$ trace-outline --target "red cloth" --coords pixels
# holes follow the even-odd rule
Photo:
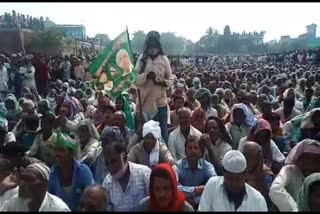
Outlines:
[[[150,201],[150,205],[151,211],[161,211],[176,212],[181,211],[182,208],[185,202],[185,196],[183,192],[179,191],[177,187],[178,185],[175,173],[170,165],[166,163],[161,163],[153,168],[152,171],[150,178],[150,185],[149,189]],[[154,173],[161,170],[162,171],[166,171],[170,177],[172,185],[173,193],[172,202],[170,203],[168,208],[164,210],[159,207],[152,190],[154,177],[153,176]]]

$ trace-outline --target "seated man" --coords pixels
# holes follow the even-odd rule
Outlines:
[[[128,155],[128,160],[135,163],[144,165],[152,167],[160,163],[167,163],[173,165],[175,161],[172,156],[165,143],[161,142],[161,129],[158,122],[151,120],[144,124],[142,136],[144,137],[143,141],[133,146],[131,150]]]
[[[130,141],[130,134],[129,130],[126,125],[126,116],[124,112],[122,111],[117,111],[114,113],[113,120],[113,125],[119,127],[120,130],[124,141],[127,144],[125,145],[129,145]]]
[[[268,196],[270,188],[275,176],[274,175],[270,168],[266,166],[263,162],[263,160],[262,149],[260,145],[255,142],[251,141],[249,141],[244,144],[243,148],[243,152],[242,152],[246,159],[247,163],[247,169],[246,182],[260,192],[265,198],[269,206],[271,203],[269,196]]]
[[[108,201],[108,194],[107,192],[102,186],[98,185],[94,185],[92,186],[88,186],[84,191],[81,197],[80,202],[80,209],[78,209],[82,212],[105,212],[107,207]]]
[[[256,190],[245,182],[246,178],[246,174],[247,166],[246,160],[244,156],[241,152],[235,150],[231,150],[226,153],[223,159],[222,163],[224,172],[224,176],[212,177],[207,183],[202,194],[200,202],[198,211],[227,211],[231,212],[240,211],[246,211],[267,212],[268,210],[265,200],[261,193]]]
[[[188,136],[185,146],[186,148],[186,157],[178,161],[173,167],[177,176],[178,182],[179,183],[178,188],[180,191],[184,192],[188,202],[196,208],[199,204],[200,198],[206,183],[211,177],[216,176],[215,170],[212,164],[201,157],[202,153],[200,145],[200,142],[198,138],[194,136]]]
[[[50,170],[45,164],[36,163],[28,166],[23,172],[21,176],[21,181],[19,185],[19,190],[18,194],[8,201],[4,203],[0,211],[11,212],[48,212],[65,212],[70,210],[66,204],[59,198],[47,192],[48,186],[49,176]]]
[[[127,160],[126,149],[125,143],[117,142],[113,141],[107,144],[102,144],[103,154],[106,166],[108,167],[109,173],[106,177],[104,181],[102,186],[109,192],[109,198],[108,211],[121,211],[128,212],[137,210],[139,202],[149,194],[149,182],[151,171],[147,166],[142,165],[133,163]]]
[[[202,133],[191,125],[190,117],[191,115],[191,110],[187,108],[183,107],[185,108],[182,108],[178,111],[179,125],[174,131],[170,133],[169,137],[169,141],[168,145],[171,152],[173,156],[177,161],[185,157],[185,143],[188,136],[191,135],[196,136],[199,140],[202,135]]]

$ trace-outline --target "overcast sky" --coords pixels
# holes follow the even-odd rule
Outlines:
[[[225,25],[229,25],[232,31],[238,32],[255,30],[258,31],[265,30],[267,33],[265,37],[265,41],[269,41],[275,39],[279,39],[283,35],[291,35],[291,37],[295,37],[306,32],[305,26],[312,23],[320,25],[320,8],[320,3],[0,3],[0,14],[14,10],[18,13],[26,14],[36,17],[44,16],[49,18],[57,24],[85,24],[87,35],[92,37],[97,33],[106,33],[112,39],[122,32],[127,25],[131,35],[134,31],[141,30],[147,31],[154,30],[162,32],[173,32],[195,42],[205,33],[206,29],[210,26],[222,32]],[[317,31],[317,36],[320,36],[320,26]]]

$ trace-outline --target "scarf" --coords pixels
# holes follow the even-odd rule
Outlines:
[[[309,194],[310,188],[315,182],[319,182],[320,180],[320,173],[314,173],[305,178],[303,185],[298,193],[297,197],[297,201],[298,211],[301,212],[310,212],[309,201]]]
[[[93,124],[93,122],[89,119],[83,119],[85,120],[81,120],[77,126],[77,130],[80,126],[87,126],[87,127],[89,131],[90,137],[95,139],[98,140],[99,140],[100,137],[98,132],[96,128]]]
[[[159,163],[160,149],[161,130],[161,129],[158,122],[151,120],[146,123],[145,123],[143,127],[143,131],[142,136],[144,137],[149,134],[151,133],[156,140],[156,142],[155,146],[152,150],[149,155],[149,160],[150,166],[156,165]]]
[[[150,194],[150,211],[167,211],[176,212],[181,211],[182,208],[185,202],[185,196],[183,192],[179,191],[177,187],[178,185],[177,179],[174,171],[170,165],[166,163],[162,163],[153,168],[150,177],[149,196]],[[168,175],[168,177],[171,181],[173,193],[172,197],[172,201],[170,203],[168,208],[164,210],[159,207],[154,195],[153,189],[154,181],[154,174],[159,171],[165,171]]]
[[[257,120],[251,109],[246,105],[242,103],[238,103],[233,105],[230,116],[230,122],[233,123],[234,121],[234,116],[233,118],[234,110],[237,109],[241,109],[243,112],[245,116],[245,126],[249,127],[253,127],[257,122]]]
[[[125,113],[126,119],[126,124],[130,131],[130,133],[134,133],[135,131],[135,127],[134,120],[129,103],[129,99],[128,94],[129,93],[123,92],[116,98],[116,100],[121,99],[123,102],[123,107],[122,111]]]
[[[320,142],[310,139],[305,139],[299,143],[291,150],[286,159],[285,164],[291,164],[295,165],[303,153],[307,153],[318,154],[320,155]]]

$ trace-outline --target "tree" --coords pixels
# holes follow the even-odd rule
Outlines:
[[[186,48],[185,47],[185,41],[182,37],[178,37],[174,34],[176,33],[167,32],[169,33],[162,33],[161,36],[161,40],[162,48],[165,53],[165,54],[172,55],[182,55],[184,52]]]
[[[42,31],[40,31],[34,32],[32,38],[31,47],[39,51],[43,52],[47,52],[57,48],[60,49],[62,45],[63,33],[62,31],[54,27],[49,27],[51,28],[47,28]]]
[[[146,37],[146,33],[145,35],[144,31],[138,31],[133,33],[133,37],[131,41],[131,45],[134,53],[142,53],[144,48],[144,44]]]

